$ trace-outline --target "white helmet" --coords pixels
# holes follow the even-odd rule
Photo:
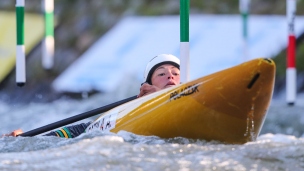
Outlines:
[[[176,56],[169,54],[161,54],[152,58],[147,65],[145,70],[144,77],[145,82],[152,84],[151,81],[151,77],[156,68],[160,66],[160,65],[167,64],[171,64],[179,69],[180,67],[180,61]]]

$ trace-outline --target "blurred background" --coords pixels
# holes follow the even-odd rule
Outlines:
[[[178,170],[223,170],[303,170],[304,100],[304,0],[296,0],[295,30],[296,42],[296,103],[292,107],[285,102],[288,39],[287,0],[251,0],[248,9],[248,36],[245,44],[242,24],[244,17],[241,13],[239,3],[247,0],[190,0],[190,27],[189,32],[191,73],[193,78],[211,73],[240,63],[253,58],[264,57],[272,58],[277,66],[274,96],[269,107],[265,121],[258,138],[257,142],[251,142],[244,145],[231,145],[179,137],[164,139],[153,136],[141,136],[123,131],[114,135],[101,132],[96,134],[85,134],[73,139],[63,139],[55,137],[34,136],[30,138],[20,137],[16,138],[10,137],[0,138],[0,170],[62,170],[67,170],[72,168],[86,170],[99,170],[104,167],[108,170],[151,170],[151,166],[157,170]],[[24,31],[24,43],[26,54],[26,84],[21,87],[16,85],[15,59],[16,55],[16,2],[21,0],[0,0],[0,135],[10,132],[19,128],[26,132],[103,106],[136,95],[143,80],[144,68],[149,59],[160,53],[172,53],[179,57],[180,33],[179,27],[180,0],[54,0],[54,28],[46,29],[43,6],[44,0],[25,0]],[[42,64],[45,28],[49,35],[54,29],[55,48],[53,66],[47,69]],[[78,121],[78,123],[93,121],[97,116]]]
[[[41,64],[42,45],[43,35],[37,31],[36,36],[40,37],[38,41],[32,46],[26,56],[26,82],[25,86],[21,87],[16,86],[15,75],[16,75],[14,67],[0,83],[0,101],[8,103],[50,102],[58,99],[67,98],[80,99],[89,97],[93,94],[100,93],[104,93],[95,89],[85,92],[59,92],[54,89],[52,85],[53,81],[74,62],[90,48],[94,43],[113,28],[120,21],[124,18],[132,16],[164,16],[171,15],[178,16],[180,12],[180,1],[176,0],[72,0],[54,0],[55,31],[54,36],[55,42],[54,65],[52,69],[45,70]],[[190,28],[191,26],[191,15],[214,15],[240,15],[239,4],[239,0],[191,0],[190,5]],[[286,16],[286,1],[278,0],[252,0],[250,4],[249,19],[250,21],[250,15],[277,15]],[[285,89],[286,69],[286,46],[280,50],[280,52],[270,57],[275,60],[277,67],[277,73],[274,96],[278,95]],[[298,81],[297,90],[298,94],[304,91],[304,36],[303,32],[296,39],[296,58]],[[43,21],[42,0],[25,0],[25,18],[31,14],[35,14],[40,15]],[[15,13],[15,1],[9,0],[0,0],[0,11]],[[127,96],[138,90],[141,80],[135,77],[132,83],[124,84],[125,88],[124,91],[128,91],[128,88],[135,87]],[[296,16],[304,15],[304,0],[298,0]],[[0,28],[3,28],[4,19],[0,17]],[[282,35],[287,40],[289,35]],[[221,39],[221,37],[215,37],[215,39]],[[35,27],[30,29],[35,31]],[[220,49],[222,52],[226,49]],[[13,30],[16,28],[8,28]]]

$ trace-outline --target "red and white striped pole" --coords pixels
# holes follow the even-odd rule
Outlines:
[[[286,100],[289,106],[290,105],[294,105],[296,98],[296,55],[295,50],[296,50],[295,25],[294,23],[296,14],[296,0],[287,0],[287,11],[288,31],[288,40],[287,57],[287,61],[286,80]]]

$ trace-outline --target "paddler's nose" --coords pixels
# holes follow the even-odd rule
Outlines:
[[[170,71],[169,74],[168,79],[173,79],[174,78],[172,73]]]

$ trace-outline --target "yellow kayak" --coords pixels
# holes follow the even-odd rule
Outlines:
[[[275,63],[270,59],[265,59],[259,58],[241,64],[192,81],[162,90],[121,105],[108,111],[103,114],[86,129],[87,133],[95,130],[108,131],[116,133],[121,130],[123,130],[140,135],[154,135],[163,138],[183,137],[194,139],[213,140],[231,144],[240,144],[256,140],[262,127],[272,98],[275,76]]]

